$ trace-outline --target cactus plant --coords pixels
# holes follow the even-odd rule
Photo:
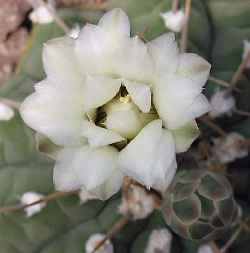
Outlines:
[[[185,238],[193,240],[210,240],[212,239],[236,222],[239,214],[239,208],[233,197],[233,193],[232,188],[229,182],[223,175],[205,170],[183,170],[177,174],[171,186],[164,195],[164,201],[162,209],[162,212],[167,223],[176,233]]]

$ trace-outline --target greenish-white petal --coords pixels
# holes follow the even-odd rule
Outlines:
[[[159,80],[158,81],[153,88],[153,99],[155,107],[160,117],[164,121],[164,126],[170,129],[178,128],[207,112],[210,108],[209,104],[205,96],[201,94],[202,90],[202,87],[197,87],[195,82],[188,78],[176,75],[173,74]]]
[[[133,178],[139,182],[149,187],[153,187],[158,190],[163,191],[167,188],[174,175],[176,170],[175,153],[175,146],[174,141],[172,135],[169,131],[162,129],[162,120],[154,120],[144,127],[138,135],[120,152],[119,157],[119,166],[125,174]],[[171,178],[168,177],[169,174]]]
[[[208,78],[210,71],[211,66],[205,59],[201,57],[196,54],[190,53],[184,53],[180,55],[180,57],[179,64],[177,72],[178,75],[191,79],[197,86],[198,87],[203,87],[205,84]]]
[[[142,112],[147,113],[150,111],[151,105],[151,93],[150,88],[148,85],[130,81],[126,80],[125,79],[124,84],[133,101],[139,108]]]
[[[166,33],[162,35],[151,41],[147,43],[148,49],[150,53],[153,60],[155,69],[157,76],[164,76],[168,74],[168,73],[172,73],[175,72],[178,66],[179,60],[179,52],[177,44],[174,33]]]
[[[118,152],[114,147],[108,146],[96,148],[92,148],[88,146],[84,146],[80,147],[63,149],[58,155],[56,163],[54,170],[54,182],[57,190],[66,191],[75,189],[79,189],[83,187],[88,191],[95,189],[106,181],[113,175],[118,168],[117,164]]]
[[[51,79],[55,79],[55,81],[59,83],[64,88],[69,88],[73,89],[83,85],[84,81],[84,77],[80,70],[80,67],[76,58],[74,48],[74,44],[75,44],[74,40],[68,37],[63,37],[50,40],[44,44],[42,56],[44,69],[47,75]]]
[[[116,8],[112,10],[105,13],[103,16],[99,21],[98,26],[102,27],[104,30],[112,34],[114,34],[114,36],[130,36],[130,24],[129,19],[127,15],[123,10],[119,8]]]
[[[94,108],[97,108],[103,105],[113,98],[118,92],[120,88],[121,84],[121,80],[117,79],[113,79],[105,76],[92,76],[88,75],[86,78],[84,85],[83,100],[84,111],[88,111]]]
[[[81,137],[81,125],[83,114],[82,91],[75,92],[75,90],[62,89],[61,86],[51,80],[45,79],[36,86],[36,91],[26,98],[21,105],[20,110],[21,115],[26,124],[38,132],[46,136],[56,144],[66,146],[77,145],[83,142],[84,137]]]
[[[93,123],[88,121],[83,121],[82,130],[82,135],[88,139],[88,142],[91,147],[98,147],[108,145],[126,140],[124,138],[117,133],[108,129],[97,126]]]
[[[172,130],[171,131],[175,140],[176,152],[179,153],[187,151],[195,139],[199,136],[200,132],[196,122],[195,120],[192,121],[179,128]]]

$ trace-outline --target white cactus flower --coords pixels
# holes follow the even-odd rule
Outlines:
[[[180,54],[173,34],[165,34],[148,43],[144,43],[137,37],[130,37],[130,26],[128,16],[120,9],[115,9],[106,13],[100,20],[98,25],[86,24],[82,29],[78,38],[73,39],[68,36],[52,40],[46,43],[43,50],[43,63],[47,78],[35,85],[35,92],[25,99],[20,109],[22,117],[28,125],[60,147],[56,153],[56,164],[54,170],[54,182],[57,190],[67,191],[77,189],[91,193],[97,198],[106,199],[118,191],[121,186],[123,174],[131,176],[142,184],[160,191],[164,191],[170,183],[176,171],[176,152],[185,152],[199,133],[194,119],[209,111],[209,104],[206,98],[201,93],[209,74],[210,64],[197,55],[189,53]]]
[[[30,204],[39,200],[44,197],[44,195],[34,192],[27,192],[23,194],[21,198],[21,204],[25,205]],[[36,204],[28,207],[24,209],[28,218],[31,217],[36,214],[40,212],[46,205],[45,201],[40,203]]]
[[[219,91],[213,94],[210,101],[211,105],[211,110],[209,113],[209,115],[213,118],[219,117],[220,116],[224,114],[230,115],[232,114],[232,110],[235,108],[236,104],[235,99],[230,92],[229,94],[227,90],[221,90],[223,91]]]
[[[242,59],[245,59],[249,53],[250,49],[250,41],[248,40],[244,40],[243,43],[243,50]],[[250,68],[250,61],[248,61],[246,65],[246,68]]]
[[[0,103],[0,121],[8,121],[12,119],[14,117],[15,113],[13,109],[9,106],[1,102]]]
[[[94,252],[95,248],[101,240],[102,241],[105,237],[105,235],[103,234],[98,233],[90,236],[90,237],[87,241],[85,245],[85,247],[86,253],[90,253]],[[114,249],[113,245],[110,240],[106,240],[104,244],[97,250],[96,249],[95,253],[114,253]]]
[[[172,11],[164,12],[166,13],[161,13],[161,16],[164,22],[166,27],[172,31],[176,32],[180,32],[181,31],[183,26],[185,23],[185,15],[183,11],[184,10],[177,10],[176,12]]]
[[[146,248],[145,253],[154,253],[159,252],[169,253],[171,252],[172,238],[173,237],[171,233],[168,229],[164,228],[160,228],[162,229],[157,229],[153,230],[149,238],[149,240]]]

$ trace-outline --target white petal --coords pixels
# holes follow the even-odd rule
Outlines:
[[[0,121],[8,121],[12,119],[15,115],[15,113],[13,109],[9,106],[8,105],[1,102],[0,103]]]
[[[82,131],[82,135],[87,138],[88,138],[89,145],[92,147],[96,147],[103,146],[119,142],[125,140],[125,139],[118,134],[110,130],[97,126],[93,123],[86,121],[83,122]]]
[[[156,189],[163,191],[168,187],[170,181],[171,181],[176,169],[174,140],[170,132],[162,129],[162,121],[160,120],[153,121],[143,128],[141,132],[120,152],[119,157],[119,166],[126,175],[130,176],[141,183],[149,187],[153,187]]]
[[[199,135],[199,129],[195,121],[196,120],[192,121],[179,128],[175,129],[171,131],[175,140],[176,152],[179,153],[187,151],[193,142]]]
[[[91,148],[88,146],[84,146],[73,149],[65,149],[58,155],[58,159],[55,166],[54,171],[54,182],[57,190],[68,191],[74,189],[79,189],[83,187],[88,191],[93,190],[97,187],[103,184],[107,179],[113,175],[118,168],[117,165],[118,151],[114,148],[110,146],[107,146],[99,148]]]
[[[187,78],[175,75],[169,75],[164,78],[158,81],[153,88],[153,94],[154,104],[158,113],[163,120],[164,126],[170,129],[178,128],[184,125],[190,121],[201,115],[209,110],[209,104],[206,98],[201,94],[202,88],[197,86],[195,82]]]
[[[50,80],[45,80],[36,85],[36,91],[25,99],[20,108],[20,112],[23,119],[27,125],[51,139],[55,144],[59,145],[68,146],[83,143],[84,137],[80,138],[81,130],[81,124],[83,116],[82,97],[81,90],[79,94],[72,92],[66,91],[57,86]]]
[[[197,86],[198,87],[203,87],[205,84],[208,78],[210,71],[211,66],[206,60],[199,56],[195,54],[191,53],[185,53],[180,55],[180,59],[179,66],[177,72],[178,75],[191,79]]]
[[[151,94],[150,87],[147,85],[135,82],[133,82],[125,80],[124,83],[124,84],[134,103],[139,107],[142,112],[146,113],[150,111],[151,105]]]
[[[113,79],[108,77],[102,76],[87,76],[86,79],[84,89],[83,97],[84,109],[87,111],[91,110],[91,109],[99,107],[103,105],[113,98],[118,92],[120,88],[122,82],[118,79]]]
[[[166,33],[147,43],[149,51],[152,56],[157,74],[159,76],[165,75],[171,72],[177,71],[176,70],[178,65],[179,59],[179,52],[177,44],[175,40],[175,35],[172,33]]]
[[[61,191],[71,191],[80,189],[82,185],[76,173],[74,168],[73,163],[75,159],[78,154],[77,152],[79,148],[66,148],[64,149],[63,149],[57,154],[57,158],[53,173],[53,179],[55,187],[56,190]]]
[[[50,79],[53,79],[58,82],[61,86],[65,88],[65,86],[70,88],[82,86],[84,82],[84,78],[80,71],[78,63],[75,55],[74,46],[74,40],[70,38],[66,37],[59,38],[53,39],[49,41],[44,44],[42,57],[43,61],[43,65],[46,73]]]
[[[114,36],[120,36],[118,35],[125,36],[130,36],[130,26],[129,19],[125,12],[122,9],[118,8],[117,8],[110,11],[106,12],[100,20],[98,24],[98,26],[102,27],[105,30],[109,32],[114,34]]]
[[[103,200],[103,201],[108,199],[119,191],[122,185],[124,175],[123,174],[120,170],[115,170],[113,174],[101,185],[90,191],[86,191],[86,189],[81,189],[80,197],[82,202],[86,202],[86,200],[94,199],[98,199]]]
[[[110,33],[106,32],[100,27],[90,24],[86,24],[83,28],[80,33],[79,38],[75,42],[75,50],[77,58],[81,66],[82,71],[88,74],[103,75],[114,75],[113,66],[114,65],[113,60],[116,56],[116,52],[120,47],[120,41],[113,39]]]

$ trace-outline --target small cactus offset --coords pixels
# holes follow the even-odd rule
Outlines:
[[[233,196],[232,188],[228,180],[222,175],[210,171],[202,170],[183,170],[177,174],[171,186],[164,195],[164,200],[162,210],[163,215],[168,225],[179,235],[185,238],[193,240],[210,240],[215,238],[231,225],[235,224],[239,215],[239,208]]]

